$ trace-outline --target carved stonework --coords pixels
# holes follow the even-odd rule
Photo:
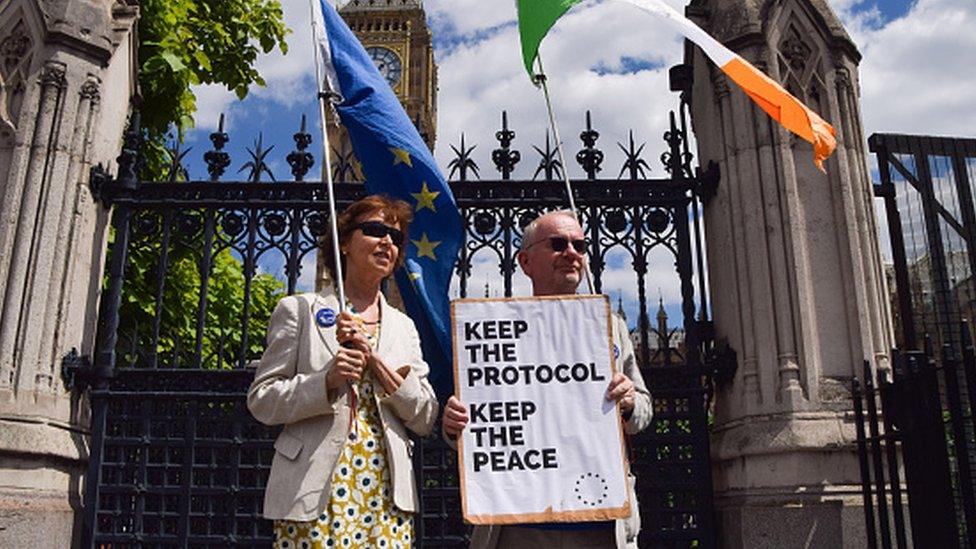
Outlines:
[[[39,81],[45,87],[51,86],[61,89],[65,84],[65,77],[66,67],[63,63],[55,62],[49,62],[43,67]]]
[[[853,88],[850,74],[849,70],[845,67],[837,67],[835,70],[835,82],[839,89],[843,89],[850,90]]]
[[[730,91],[727,77],[724,74],[716,72],[713,77],[713,88],[715,99],[716,101],[720,101],[729,95]]]
[[[100,100],[99,81],[96,77],[90,76],[88,80],[83,84],[79,93],[82,98],[96,103]]]
[[[0,120],[6,133],[12,130],[18,118],[25,88],[26,74],[31,64],[36,47],[36,40],[22,13],[13,14],[7,22],[0,22],[0,55]]]
[[[788,91],[815,109],[820,106],[826,86],[824,72],[827,70],[824,65],[825,51],[829,49],[819,42],[815,33],[809,32],[810,24],[797,10],[785,15],[779,42],[778,50],[775,55],[781,83]],[[829,58],[832,54],[828,53],[825,57]]]
[[[9,117],[7,91],[2,74],[0,76],[0,144],[5,145],[9,145],[9,141],[13,136],[16,130],[16,125]]]
[[[31,38],[27,32],[27,27],[23,20],[19,20],[14,26],[9,35],[0,42],[0,56],[3,60],[3,75],[8,76],[21,65],[32,47],[32,42]]]
[[[798,73],[803,73],[810,58],[812,50],[799,36],[795,28],[791,28],[789,35],[780,45],[780,51],[789,64],[790,68]]]

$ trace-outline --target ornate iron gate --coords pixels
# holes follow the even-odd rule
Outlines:
[[[85,493],[84,546],[198,546],[267,545],[271,540],[271,523],[261,518],[261,501],[277,430],[257,424],[245,409],[244,396],[253,374],[247,365],[260,356],[268,299],[296,291],[314,266],[316,242],[327,223],[324,185],[302,182],[313,161],[305,149],[312,138],[302,130],[295,135],[297,149],[288,157],[296,182],[217,182],[230,160],[223,148],[229,136],[219,131],[211,136],[215,148],[205,154],[211,181],[175,182],[181,153],[175,152],[170,182],[141,182],[137,180],[138,130],[129,131],[116,179],[96,169],[91,180],[95,196],[113,209],[113,235],[100,314],[95,358],[68,356],[64,372],[76,386],[87,387],[92,409],[92,447]],[[633,460],[643,521],[642,546],[707,547],[714,545],[707,420],[712,374],[719,361],[712,345],[699,221],[700,199],[717,185],[718,169],[692,170],[683,103],[665,135],[666,151],[660,156],[667,178],[646,178],[649,167],[631,136],[619,180],[598,179],[604,155],[595,145],[600,135],[587,123],[577,160],[587,178],[573,182],[584,223],[597,292],[610,288],[605,277],[624,268],[637,290],[638,323],[633,335],[653,397],[655,418],[650,428],[633,440]],[[548,146],[541,152],[536,181],[513,181],[510,176],[521,155],[510,147],[515,137],[503,115],[503,128],[495,135],[500,142],[492,157],[501,180],[471,181],[478,168],[463,143],[450,167],[453,190],[466,222],[466,241],[457,266],[457,293],[463,297],[481,289],[472,278],[484,263],[501,276],[504,295],[513,293],[514,256],[523,226],[540,212],[564,206],[560,166]],[[454,455],[434,436],[422,441],[415,457],[424,499],[416,534],[424,547],[459,546],[467,533],[461,520]],[[682,321],[674,330],[650,321],[654,301],[647,296],[652,255],[666,257],[665,267],[680,288]],[[361,197],[363,186],[354,183],[336,184],[341,206]],[[264,167],[264,151],[256,150],[250,166],[256,181]],[[287,279],[278,287],[262,270],[279,267]],[[343,162],[336,169],[340,181],[351,172]]]
[[[855,379],[854,394],[867,530],[871,547],[892,547],[892,536],[897,547],[906,547],[909,533],[915,547],[976,547],[976,424],[976,349],[973,345],[976,253],[976,140],[923,136],[876,134],[869,138],[870,151],[877,155],[881,183],[875,187],[875,196],[884,197],[893,263],[891,272],[897,299],[894,315],[898,350],[894,355],[892,379],[873,380],[870,366],[865,364],[863,389]]]

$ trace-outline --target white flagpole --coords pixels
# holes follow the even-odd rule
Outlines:
[[[314,58],[320,119],[322,134],[322,156],[324,160],[325,169],[333,252],[335,260],[335,270],[340,312],[346,311],[346,302],[344,288],[344,278],[341,260],[338,230],[337,225],[337,214],[331,158],[327,128],[326,103],[335,92],[323,90],[324,81],[322,75],[321,62],[319,54],[319,39],[316,30],[315,0],[309,0],[310,10],[310,21],[312,33]],[[326,40],[324,33],[326,29],[322,29],[323,33],[322,40]]]
[[[322,134],[322,153],[326,174],[327,193],[328,197],[333,254],[335,261],[336,286],[338,295],[340,313],[347,310],[344,288],[344,278],[341,260],[338,230],[337,225],[337,211],[334,190],[332,167],[327,128],[326,109],[326,102],[337,95],[333,90],[323,90],[324,81],[322,75],[322,68],[319,56],[319,43],[316,31],[315,0],[309,0],[312,34],[320,119]],[[354,429],[354,422],[357,411],[358,393],[356,386],[351,381],[347,381],[348,390],[350,395],[350,412],[349,425],[350,429]],[[324,26],[322,32],[322,41],[327,40]]]
[[[579,222],[580,217],[577,209],[565,160],[562,143],[555,118],[547,84],[547,79],[542,66],[541,54],[537,54],[536,58],[539,70],[539,74],[533,76],[534,80],[541,85],[544,93],[550,125],[555,138],[559,159],[562,169],[570,209]],[[584,270],[589,291],[591,294],[595,293],[594,287],[588,261],[586,261]]]

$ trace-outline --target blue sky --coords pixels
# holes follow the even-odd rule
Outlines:
[[[882,15],[884,21],[890,21],[904,16],[908,13],[915,2],[908,0],[880,0],[877,4],[877,6]]]
[[[829,2],[862,52],[860,83],[865,136],[877,131],[973,136],[976,112],[972,105],[976,90],[976,3],[972,0],[833,0]],[[682,61],[682,40],[652,19],[635,15],[632,7],[614,2],[586,0],[562,19],[543,45],[556,113],[570,156],[576,152],[585,110],[592,110],[594,124],[601,133],[600,145],[606,154],[604,177],[616,176],[622,159],[615,142],[625,142],[630,128],[639,142],[648,142],[646,156],[655,177],[663,174],[656,157],[665,149],[660,137],[676,98],[667,89],[667,68]],[[546,121],[541,95],[529,84],[520,63],[513,2],[474,0],[426,0],[424,4],[435,39],[435,54],[440,70],[438,141],[435,153],[442,167],[450,160],[450,144],[457,144],[463,131],[468,145],[478,144],[474,157],[487,179],[495,176],[489,156],[502,109],[509,110],[509,124],[517,133],[515,145],[524,156],[515,177],[531,177],[537,162],[532,146],[544,143]],[[307,114],[315,157],[320,155],[306,0],[284,0],[286,19],[292,30],[289,55],[272,54],[258,61],[269,86],[256,89],[242,102],[218,87],[199,88],[197,126],[187,137],[189,166],[193,178],[206,178],[202,154],[211,147],[207,136],[214,129],[220,112],[226,113],[232,159],[227,178],[240,178],[238,170],[248,159],[247,152],[261,132],[265,146],[274,146],[270,167],[279,181],[292,179],[284,157],[295,147],[291,137]],[[673,316],[677,317],[678,289],[667,258],[662,258],[647,286],[655,302],[658,287]],[[606,287],[614,300],[622,294],[631,319],[636,318],[636,288],[623,268],[618,276],[608,272]],[[486,267],[473,280],[492,278],[493,269]],[[519,275],[516,292],[528,291],[526,280]],[[669,0],[679,10],[685,2]]]

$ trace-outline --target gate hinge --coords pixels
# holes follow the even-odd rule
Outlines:
[[[77,389],[84,392],[90,385],[92,374],[92,366],[90,358],[86,355],[79,355],[76,348],[72,348],[71,351],[62,358],[61,371],[61,377],[67,389],[72,390]]]
[[[696,167],[696,183],[695,192],[700,198],[704,204],[707,204],[712,197],[716,194],[720,178],[720,169],[718,164],[710,159],[706,168],[703,172],[700,167]]]
[[[734,377],[737,370],[737,352],[728,344],[727,340],[723,339],[714,343],[706,352],[704,359],[705,366],[716,384],[723,384],[731,381]]]
[[[102,164],[98,164],[90,169],[89,174],[89,189],[94,200],[104,206],[108,206],[106,198],[107,194],[106,192],[107,188],[111,183],[113,179],[110,173],[106,170]]]

